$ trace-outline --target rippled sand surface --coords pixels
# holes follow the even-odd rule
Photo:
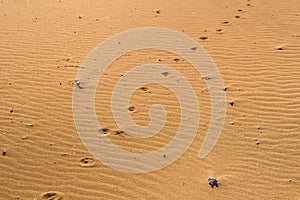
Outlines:
[[[269,1],[248,0],[238,1],[205,0],[171,1],[140,1],[136,0],[124,1],[73,1],[69,0],[53,1],[13,1],[1,0],[0,5],[0,165],[0,199],[46,199],[50,200],[107,199],[286,199],[296,200],[300,198],[300,28],[300,4],[298,0],[282,1],[277,0]],[[118,171],[110,168],[99,161],[85,148],[76,131],[72,110],[72,94],[74,87],[74,81],[83,61],[95,47],[106,39],[120,32],[139,27],[165,27],[183,33],[197,41],[210,55],[220,71],[226,88],[227,115],[222,133],[214,149],[203,159],[198,158],[198,154],[210,122],[211,105],[210,94],[204,79],[198,74],[190,63],[178,55],[163,51],[151,49],[140,50],[127,53],[111,64],[99,81],[95,98],[95,104],[98,120],[109,130],[107,136],[112,142],[125,150],[133,152],[149,152],[162,148],[175,136],[180,124],[180,106],[175,94],[165,87],[155,84],[149,84],[136,91],[129,102],[131,108],[130,115],[133,121],[140,125],[147,125],[150,121],[148,110],[154,104],[163,104],[168,115],[165,126],[155,137],[144,139],[133,137],[126,133],[113,134],[120,129],[113,119],[110,102],[113,88],[120,78],[132,68],[145,63],[158,63],[167,65],[179,71],[189,82],[197,95],[200,109],[200,118],[198,132],[192,144],[180,158],[170,165],[160,170],[149,173],[133,174]],[[220,182],[218,188],[211,188],[208,184],[207,177],[216,177]]]

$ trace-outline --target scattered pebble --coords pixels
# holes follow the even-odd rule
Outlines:
[[[2,152],[3,156],[5,156],[7,152],[5,151]]]
[[[199,39],[204,40],[208,39],[208,37],[199,37]]]
[[[162,75],[167,76],[170,74],[167,72],[163,72]]]
[[[10,113],[13,113],[14,112],[12,108],[10,111]]]
[[[29,137],[25,136],[22,136],[21,139],[23,140],[25,140]]]
[[[234,102],[232,102],[228,103],[232,106],[234,106]]]
[[[98,132],[102,134],[104,134],[108,133],[109,129],[107,128],[101,128],[103,129],[99,129]]]
[[[115,132],[114,131],[115,135],[119,135],[125,132],[121,130],[116,131]]]
[[[33,124],[26,124],[27,127],[33,127]]]
[[[240,18],[240,16],[235,16],[235,18]]]
[[[208,178],[209,184],[213,189],[215,185],[217,188],[218,186],[218,180],[216,178],[210,177]]]
[[[127,109],[130,111],[134,111],[135,109],[135,107],[133,106],[131,106]]]
[[[276,49],[282,51],[283,49],[283,47],[279,47]]]
[[[196,51],[197,47],[192,47],[191,50]]]
[[[161,10],[159,9],[155,11],[157,14],[161,14]]]
[[[146,91],[149,89],[146,87],[140,87],[141,90]]]
[[[178,58],[174,58],[173,61],[178,62],[181,60]]]
[[[84,88],[81,86],[81,82],[79,80],[75,80],[75,83],[78,88],[80,89]]]
[[[232,125],[236,124],[232,121],[229,123]]]

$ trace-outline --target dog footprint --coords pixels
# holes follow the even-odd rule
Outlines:
[[[86,157],[84,158],[79,160],[79,162],[80,166],[85,167],[94,167],[96,164],[93,158]]]

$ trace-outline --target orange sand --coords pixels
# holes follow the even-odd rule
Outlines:
[[[300,199],[300,25],[300,3],[296,0],[283,1],[279,0],[267,1],[250,0],[236,1],[223,0],[153,1],[73,1],[69,0],[55,1],[14,1],[0,0],[0,149],[7,154],[0,157],[0,199],[57,199],[71,200],[84,199],[264,199]],[[227,88],[227,113],[225,125],[221,137],[211,153],[203,159],[198,158],[199,149],[206,133],[210,118],[210,98],[203,80],[195,75],[194,70],[190,64],[183,60],[177,63],[173,60],[177,56],[166,52],[146,50],[129,53],[113,63],[99,83],[96,98],[96,108],[99,120],[103,120],[106,126],[113,131],[118,129],[111,115],[109,100],[112,89],[122,73],[142,63],[155,62],[160,59],[162,63],[173,67],[183,73],[190,82],[198,96],[201,118],[198,133],[192,145],[182,157],[172,164],[158,171],[144,174],[131,174],[114,170],[95,160],[84,147],[76,132],[72,111],[72,98],[73,84],[80,65],[93,48],[107,38],[120,32],[136,28],[137,27],[165,27],[179,31],[198,41],[209,53],[218,67]],[[117,135],[112,134],[107,137],[123,148],[131,151],[142,152],[151,151],[165,145],[175,134],[179,120],[179,105],[174,95],[165,88],[157,85],[148,85],[150,93],[137,91],[130,101],[138,110],[131,115],[135,122],[144,125],[149,122],[148,109],[153,103],[163,103],[162,97],[167,99],[166,108],[170,115],[165,127],[157,137],[145,140],[133,138],[125,134]],[[213,176],[221,180],[218,188],[210,188],[207,181],[208,176]],[[29,122],[34,127],[25,127]],[[199,37],[208,37],[205,41]],[[229,125],[232,120],[235,124]]]

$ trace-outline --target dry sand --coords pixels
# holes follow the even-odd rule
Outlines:
[[[257,199],[300,199],[300,15],[300,4],[298,0],[281,1],[255,0],[231,1],[227,0],[179,1],[84,1],[16,1],[0,0],[0,145],[1,153],[6,152],[0,159],[0,199],[65,199]],[[211,153],[203,159],[198,159],[198,153],[210,121],[210,99],[204,81],[194,73],[193,67],[184,60],[174,61],[178,56],[166,52],[146,50],[129,53],[113,63],[99,83],[96,105],[99,120],[103,120],[108,129],[114,130],[118,129],[111,115],[109,100],[113,86],[124,72],[132,67],[142,63],[157,62],[171,66],[183,73],[189,81],[198,95],[201,117],[198,133],[194,141],[186,153],[174,163],[158,171],[142,174],[131,174],[114,170],[97,161],[84,147],[76,131],[72,113],[72,98],[73,84],[80,65],[95,46],[116,33],[136,28],[149,26],[166,27],[184,33],[194,39],[207,50],[220,70],[227,89],[227,113],[225,125],[221,137]],[[133,120],[140,124],[146,124],[150,121],[146,110],[154,103],[163,103],[162,97],[167,99],[166,108],[169,113],[166,125],[158,136],[147,140],[137,139],[124,134],[117,135],[111,134],[109,138],[124,149],[139,152],[151,151],[163,146],[174,136],[179,122],[179,105],[174,95],[165,88],[155,85],[148,85],[148,92],[137,91],[129,103],[138,110],[132,113]],[[207,179],[211,175],[221,180],[218,188],[210,189]],[[26,127],[29,122],[33,127]]]

